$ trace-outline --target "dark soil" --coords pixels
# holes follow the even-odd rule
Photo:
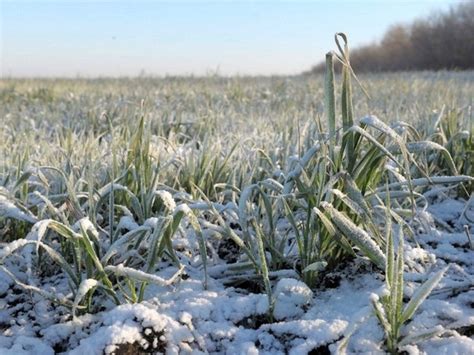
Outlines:
[[[163,341],[164,332],[156,332],[151,328],[145,328],[142,335],[147,340],[147,346],[141,346],[138,342],[130,343],[117,344],[115,350],[111,353],[114,355],[129,355],[146,354],[150,354],[165,353],[166,349],[166,341]]]
[[[223,260],[224,260],[228,263],[236,263],[241,253],[239,247],[233,240],[229,238],[221,241],[218,246],[217,251],[218,256]]]

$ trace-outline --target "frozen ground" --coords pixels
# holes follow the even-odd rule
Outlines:
[[[119,354],[134,354],[142,352],[190,353],[267,354],[318,354],[337,353],[339,343],[350,333],[347,353],[383,353],[383,332],[372,312],[369,295],[382,292],[384,276],[362,260],[357,260],[324,277],[319,288],[311,290],[288,273],[273,286],[276,301],[274,322],[269,324],[265,315],[268,305],[267,295],[260,293],[252,293],[249,289],[225,286],[219,276],[219,265],[211,266],[208,290],[203,288],[201,271],[190,267],[186,268],[187,277],[170,286],[148,287],[146,301],[139,304],[115,306],[104,301],[103,310],[95,315],[87,314],[73,318],[65,308],[54,305],[33,293],[26,293],[16,287],[6,274],[0,273],[0,325],[2,332],[0,339],[0,354],[51,354],[55,353],[90,354],[114,353]],[[450,263],[450,268],[441,282],[432,294],[422,305],[403,333],[415,334],[438,326],[440,332],[433,338],[404,348],[410,354],[474,354],[474,252],[462,227],[468,222],[461,216],[466,205],[465,201],[447,200],[434,203],[422,215],[416,238],[418,245],[413,241],[405,244],[405,295],[408,299],[416,288],[431,273]],[[32,280],[57,294],[68,294],[67,281],[56,273]],[[26,278],[25,260],[19,255],[8,266],[20,280]],[[168,278],[177,271],[172,267],[164,267],[158,276]],[[470,224],[470,230],[473,235],[474,225]]]

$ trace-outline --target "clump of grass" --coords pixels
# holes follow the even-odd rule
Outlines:
[[[101,228],[90,221],[89,217],[83,217],[71,226],[63,215],[62,222],[51,219],[44,219],[34,224],[27,237],[10,243],[3,247],[0,261],[2,269],[12,276],[4,266],[8,258],[21,248],[29,248],[27,252],[38,256],[34,266],[40,271],[47,259],[52,261],[67,275],[74,300],[61,300],[36,287],[31,287],[13,278],[20,287],[40,293],[55,301],[72,308],[73,314],[78,309],[92,310],[92,295],[99,290],[117,304],[128,302],[136,303],[143,300],[146,286],[151,283],[165,286],[176,280],[183,270],[183,266],[179,260],[172,245],[172,239],[180,226],[184,216],[188,219],[191,227],[200,241],[202,255],[206,255],[206,250],[199,224],[193,212],[184,204],[176,206],[173,198],[169,192],[161,190],[154,193],[161,200],[164,207],[159,216],[147,219],[142,225],[135,224],[132,214],[122,217],[115,229]],[[159,260],[165,257],[172,261],[180,271],[169,280],[164,280],[154,275],[159,265]],[[126,191],[133,199],[138,200],[131,192],[121,185],[116,184],[114,189],[107,189],[108,193]],[[113,239],[109,238],[107,230],[113,231]],[[56,211],[51,201],[44,200]],[[204,271],[206,279],[206,262],[204,258]],[[101,194],[98,203],[106,196]],[[28,246],[36,246],[36,252]],[[131,223],[137,227],[127,227]],[[93,197],[88,202],[95,202]],[[117,207],[112,204],[110,208]]]
[[[415,334],[402,334],[407,323],[412,319],[416,312],[433,290],[439,283],[448,269],[449,265],[436,272],[427,279],[414,293],[407,303],[404,302],[404,244],[403,225],[398,225],[398,238],[397,249],[395,246],[393,235],[392,221],[393,217],[390,207],[390,196],[386,195],[386,217],[385,229],[386,245],[385,254],[386,258],[385,269],[385,287],[381,295],[371,294],[370,299],[373,311],[372,315],[375,315],[384,331],[385,339],[385,347],[389,354],[399,354],[404,346],[415,344],[434,336],[442,334],[444,330],[443,327],[438,326]],[[338,352],[345,353],[351,336],[370,315],[363,317],[361,322],[355,323],[347,336],[338,344]]]
[[[403,249],[404,241],[402,227],[399,228],[398,249],[396,257],[390,222],[387,227],[387,245],[386,249],[387,261],[385,271],[385,282],[386,292],[380,297],[374,293],[371,297],[371,300],[375,314],[381,325],[385,334],[385,344],[388,351],[392,354],[398,354],[402,346],[416,343],[440,333],[443,329],[436,328],[414,335],[408,335],[403,337],[401,333],[405,324],[410,321],[419,307],[441,280],[448,268],[447,266],[434,274],[417,289],[408,303],[404,305],[403,299],[404,279],[403,274],[404,264]],[[387,217],[388,221],[392,217]]]

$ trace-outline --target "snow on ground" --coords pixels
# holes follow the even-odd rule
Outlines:
[[[336,281],[312,290],[296,279],[283,278],[273,287],[275,300],[275,322],[269,323],[266,317],[268,299],[265,294],[257,294],[235,287],[227,287],[217,278],[210,278],[208,289],[204,289],[200,272],[191,268],[186,271],[189,277],[171,286],[150,286],[146,293],[146,302],[116,306],[104,301],[103,310],[95,314],[87,314],[73,318],[65,308],[55,305],[35,294],[26,294],[16,287],[7,275],[0,272],[0,354],[52,354],[56,353],[83,354],[158,352],[173,354],[183,353],[248,354],[274,354],[337,353],[340,342],[350,333],[347,353],[382,353],[384,334],[372,312],[369,295],[383,291],[383,275],[375,271],[366,262],[355,262],[330,275]],[[405,347],[408,354],[474,354],[474,255],[462,226],[467,223],[463,216],[464,202],[451,200],[445,200],[429,208],[430,228],[421,231],[416,237],[418,244],[406,243],[405,295],[408,299],[430,273],[450,264],[448,272],[433,293],[422,305],[411,322],[402,330],[402,335],[413,334],[439,326],[444,330],[441,334],[423,342]],[[59,295],[69,293],[66,281],[58,275],[50,275],[35,282],[48,286],[49,291]],[[19,255],[8,267],[19,278],[27,277]],[[176,271],[173,267],[165,267],[158,275],[166,279]],[[450,225],[450,231],[435,230],[435,225]]]

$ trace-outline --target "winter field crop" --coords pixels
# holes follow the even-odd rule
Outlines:
[[[258,78],[208,78],[29,80],[0,80],[0,354],[124,354],[151,353],[306,354],[351,353],[474,354],[474,155],[474,72],[411,73],[360,75],[363,90],[346,65],[343,74],[333,76],[329,57],[326,76]]]

